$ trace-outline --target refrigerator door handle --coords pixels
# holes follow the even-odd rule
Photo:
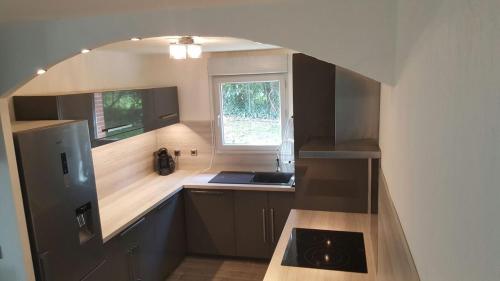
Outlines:
[[[50,279],[47,273],[48,267],[48,251],[47,251],[40,254],[39,255],[39,269],[40,273],[41,281],[46,281],[50,280]]]

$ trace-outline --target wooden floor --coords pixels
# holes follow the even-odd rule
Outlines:
[[[238,281],[261,281],[264,277],[268,266],[268,262],[260,261],[234,259],[212,258],[188,256],[169,278],[165,281],[227,281],[231,280]]]

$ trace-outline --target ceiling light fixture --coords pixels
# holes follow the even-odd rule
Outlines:
[[[192,44],[187,46],[187,53],[190,58],[200,58],[202,54],[202,46],[198,44]]]
[[[187,57],[195,59],[201,57],[202,53],[202,46],[199,44],[195,44],[194,39],[189,36],[179,38],[178,43],[170,43],[169,48],[170,58],[175,59],[186,59]]]
[[[36,73],[37,75],[41,75],[47,72],[46,71],[46,70],[42,68],[41,68],[37,70]]]
[[[137,37],[134,37],[129,40],[133,41],[140,41],[141,39]]]

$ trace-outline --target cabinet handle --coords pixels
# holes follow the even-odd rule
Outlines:
[[[136,277],[134,265],[134,259],[133,261],[134,255],[135,247],[131,247],[133,248],[129,248],[127,255],[128,257],[129,279],[129,280],[134,281]]]
[[[94,279],[92,277],[92,276],[95,272],[99,270],[106,262],[106,260],[104,260],[100,263],[93,269],[83,277],[84,278],[80,280],[83,281]]]
[[[197,190],[192,190],[189,192],[197,194],[218,195],[222,195],[225,193],[221,191],[213,191]]]
[[[122,125],[109,128],[102,129],[102,132],[111,132],[123,129],[125,129],[133,127],[133,124],[125,124],[127,125]]]
[[[263,240],[265,244],[267,242],[266,235],[266,219],[265,208],[263,208],[262,211],[262,222],[263,236]]]
[[[142,218],[138,221],[132,225],[120,234],[120,237],[123,237],[124,236],[131,231],[137,227],[145,221],[147,219],[144,217]]]
[[[158,118],[163,120],[166,119],[170,119],[178,116],[178,114],[176,113],[170,113],[172,114],[168,114],[160,116]]]
[[[271,208],[270,211],[270,219],[271,235],[271,241],[274,245],[275,241],[274,226],[274,208]]]

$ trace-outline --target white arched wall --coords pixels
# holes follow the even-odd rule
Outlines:
[[[395,0],[361,1],[325,0],[290,0],[274,2],[260,2],[249,5],[219,5],[194,8],[167,8],[123,14],[118,14],[68,19],[3,24],[0,28],[0,62],[0,93],[4,95],[10,93],[33,77],[37,68],[49,67],[76,54],[83,48],[92,48],[137,36],[144,37],[184,34],[207,36],[228,36],[249,39],[294,49],[353,70],[382,82],[391,83],[393,77]]]
[[[356,1],[328,0],[252,1],[248,4],[206,5],[198,7],[158,8],[153,11],[141,11],[63,19],[16,22],[0,24],[0,96],[7,96],[34,77],[37,68],[48,68],[79,53],[82,48],[93,48],[134,37],[149,37],[173,35],[226,36],[248,39],[294,49],[353,70],[372,78],[388,83],[392,83],[394,54],[395,0],[360,0]],[[34,280],[23,210],[17,174],[6,163],[13,164],[14,151],[6,101],[0,98],[1,131],[5,140],[0,150],[1,198],[14,202],[14,206],[7,204],[0,205],[0,218],[4,232],[0,233],[0,245],[10,243],[9,247],[3,247],[3,257],[0,261],[0,280]]]
[[[360,0],[356,1],[334,0],[288,0],[284,1],[260,1],[249,4],[208,5],[197,7],[159,8],[152,11],[141,11],[63,19],[5,23],[0,25],[0,96],[7,96],[34,77],[37,68],[48,68],[79,53],[82,48],[94,48],[113,42],[125,40],[135,36],[148,37],[171,35],[226,36],[248,39],[294,49],[347,68],[383,82],[392,83],[394,59],[395,0]],[[23,213],[17,175],[2,164],[0,197],[12,199],[16,206],[2,205],[1,214],[8,218],[17,217],[17,222],[13,220],[0,239],[0,244],[11,243],[12,247],[4,248],[4,257],[0,262],[0,280],[34,280],[26,233],[26,226],[23,222]],[[5,150],[0,150],[0,163],[13,163],[14,152],[10,134],[10,124],[6,113],[6,102],[0,99],[2,128]],[[19,256],[21,250],[25,255]]]
[[[5,95],[32,78],[36,68],[52,65],[76,54],[83,47],[90,48],[136,36],[144,37],[173,34],[211,35],[240,37],[292,48],[332,62],[394,86],[384,87],[382,95],[380,140],[383,157],[382,168],[422,280],[499,280],[498,258],[500,251],[499,206],[499,131],[500,105],[498,91],[500,74],[498,48],[500,40],[499,25],[500,2],[496,0],[471,1],[465,0],[393,0],[371,1],[311,0],[305,1],[292,0],[275,4],[260,3],[249,6],[219,6],[212,8],[190,8],[66,20],[4,25],[0,27],[0,93]],[[9,140],[10,125],[2,111],[2,128],[7,149],[0,149],[0,200],[20,196],[6,191],[16,183],[15,175],[4,165],[12,144]],[[4,248],[4,259],[0,261],[0,266],[14,264],[9,280],[33,280],[29,258],[7,254]],[[22,248],[24,236],[22,221],[17,221],[21,240],[16,238],[17,226],[11,225],[10,234],[10,251]],[[0,221],[4,227],[6,210],[11,212],[15,207],[0,203]],[[393,81],[395,53],[398,57]]]

